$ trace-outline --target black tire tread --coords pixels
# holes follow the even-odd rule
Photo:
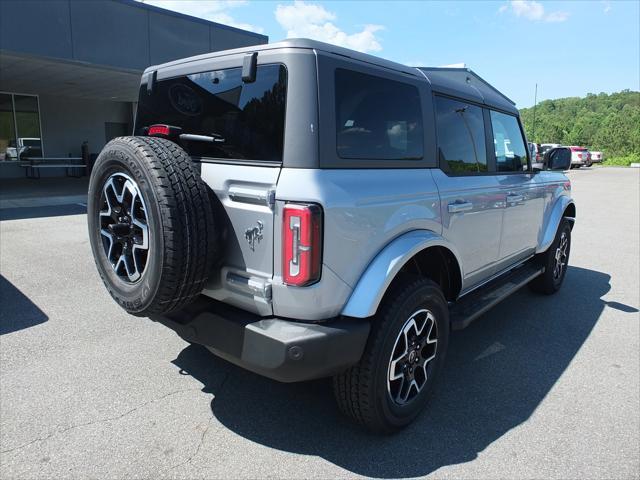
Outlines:
[[[388,301],[379,309],[379,313],[372,319],[372,326],[366,348],[359,363],[333,377],[333,389],[339,410],[359,424],[372,431],[387,432],[392,431],[381,425],[378,420],[379,416],[375,402],[371,395],[374,378],[375,364],[378,359],[378,353],[381,349],[390,329],[388,325],[393,322],[395,314],[410,295],[418,289],[426,285],[433,286],[440,290],[439,286],[429,278],[421,277],[406,283],[402,282],[398,287],[387,295]],[[442,300],[446,306],[446,300],[442,294]]]
[[[569,222],[566,218],[562,218],[558,227],[554,240],[547,250],[537,256],[536,261],[539,265],[545,267],[545,272],[532,280],[528,285],[531,291],[541,294],[548,295],[556,293],[559,289],[561,284],[557,286],[554,283],[552,275],[553,264],[554,258],[552,258],[560,239],[561,232],[567,228],[569,231],[569,243],[571,240],[571,226]]]
[[[105,276],[100,272],[103,281],[112,296],[120,305],[131,313],[142,316],[165,313],[181,308],[195,299],[201,292],[207,280],[215,258],[215,242],[210,241],[215,237],[213,212],[206,185],[202,180],[193,162],[186,152],[176,144],[168,140],[154,137],[118,137],[105,146],[104,151],[108,151],[110,146],[115,143],[127,146],[141,156],[147,165],[147,170],[161,215],[161,230],[164,242],[163,259],[160,282],[155,296],[148,306],[139,311],[132,310],[130,305],[118,298]]]

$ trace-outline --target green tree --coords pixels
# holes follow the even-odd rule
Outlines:
[[[640,92],[625,90],[612,94],[601,93],[597,94],[588,93],[584,98],[573,97],[542,101],[537,105],[535,131],[533,124],[533,108],[521,109],[521,117],[529,140],[538,143],[560,143],[566,145],[578,145],[605,152],[606,157],[640,156]]]

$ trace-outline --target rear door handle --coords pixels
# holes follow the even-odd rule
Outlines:
[[[456,202],[448,204],[448,209],[449,213],[457,213],[471,210],[473,208],[473,204],[470,202]]]
[[[523,195],[515,194],[510,194],[506,196],[508,204],[509,203],[516,203],[524,201],[524,197]]]

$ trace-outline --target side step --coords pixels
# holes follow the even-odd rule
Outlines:
[[[474,291],[464,296],[457,302],[450,307],[450,315],[451,329],[458,330],[465,328],[474,320],[498,303],[506,298],[513,293],[544,272],[544,268],[530,263],[527,263],[503,275]]]

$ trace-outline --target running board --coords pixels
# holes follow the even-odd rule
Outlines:
[[[465,328],[474,320],[498,303],[503,300],[535,278],[544,272],[544,268],[530,263],[527,263],[496,279],[484,286],[466,295],[450,307],[450,315],[451,329],[458,330]]]

